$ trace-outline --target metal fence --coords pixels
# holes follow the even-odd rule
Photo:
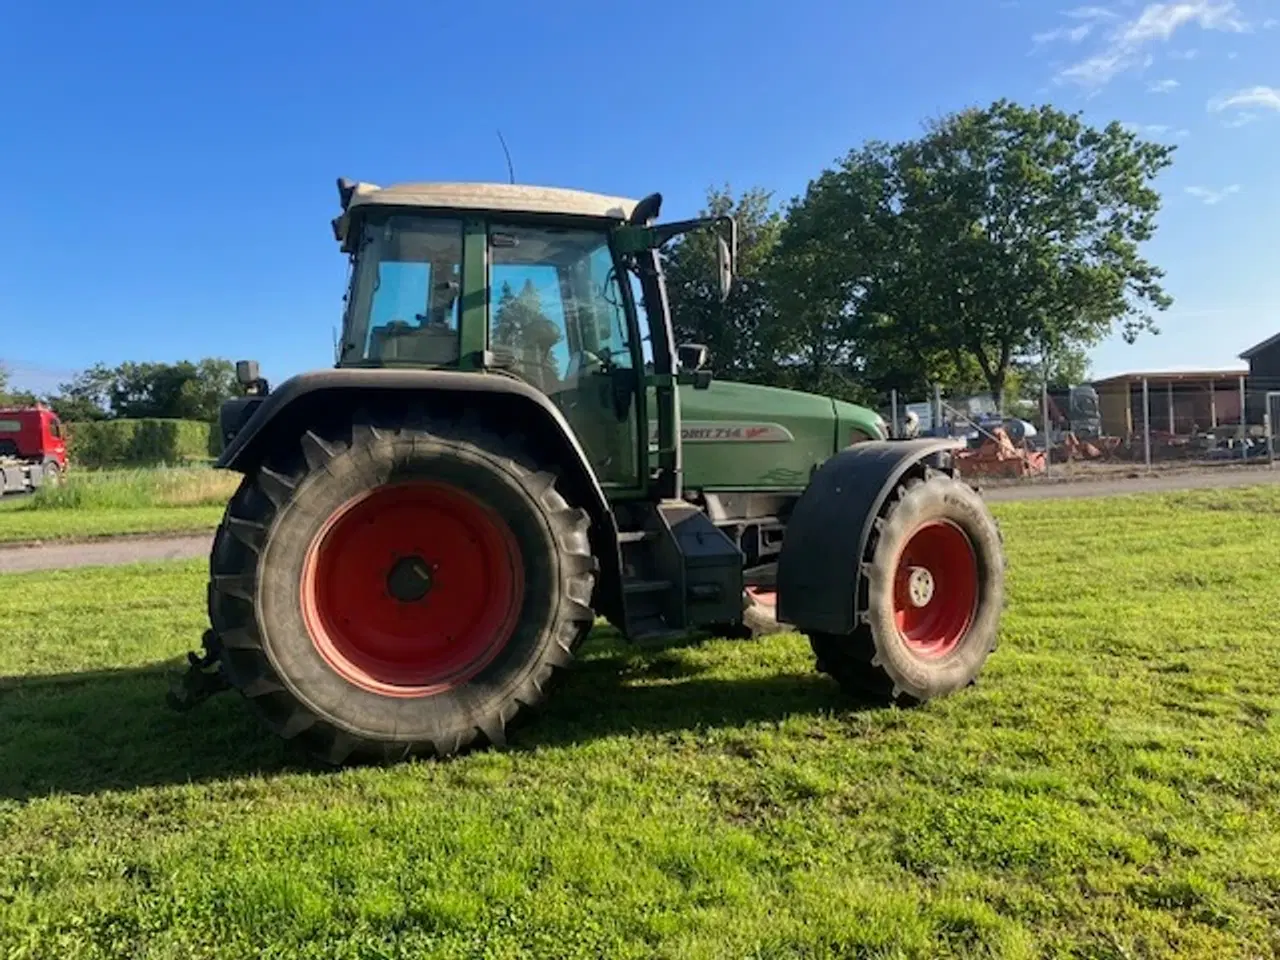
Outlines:
[[[905,396],[893,390],[884,400],[881,411],[893,436],[951,436],[968,441],[959,456],[962,471],[989,479],[1029,480],[1112,474],[1257,462],[1275,463],[1280,451],[1280,389],[1263,392],[1247,386],[1242,375],[1230,391],[1190,380],[1175,386],[1174,380],[1132,376],[1120,383],[1108,382],[1105,417],[1100,390],[1087,386],[1063,390],[1042,389],[1037,396],[1006,396],[997,401],[989,395],[950,390],[938,383],[928,396]]]

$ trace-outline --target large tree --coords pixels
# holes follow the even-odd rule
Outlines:
[[[738,227],[738,247],[734,282],[727,301],[721,302],[716,277],[716,241],[712,231],[697,231],[681,237],[667,248],[665,255],[666,282],[677,343],[702,343],[710,349],[712,369],[728,378],[771,382],[776,375],[781,345],[774,323],[768,289],[768,265],[782,225],[782,216],[773,206],[770,192],[752,187],[736,198],[729,187],[709,189],[701,216],[733,215]]]
[[[791,202],[770,269],[772,299],[785,348],[784,362],[790,383],[856,400],[896,388],[909,394],[925,392],[928,382],[949,368],[924,326],[927,318],[899,307],[912,288],[908,270],[916,268],[894,196],[894,152],[888,145],[874,141],[848,154],[837,168],[824,171],[808,185],[804,196]]]
[[[1119,326],[1130,343],[1144,330],[1156,331],[1152,315],[1172,303],[1159,284],[1163,273],[1140,255],[1140,245],[1152,236],[1161,199],[1151,182],[1171,162],[1173,147],[1142,141],[1117,122],[1100,129],[1052,107],[1027,108],[1002,100],[985,109],[968,109],[930,124],[921,138],[890,147],[876,145],[851,152],[836,169],[825,171],[790,209],[781,248],[798,261],[797,275],[783,287],[797,298],[803,276],[835,275],[812,286],[830,299],[820,315],[845,336],[847,357],[834,357],[854,369],[889,380],[909,380],[922,374],[965,387],[975,378],[998,398],[1012,373],[1041,357],[1075,357]]]

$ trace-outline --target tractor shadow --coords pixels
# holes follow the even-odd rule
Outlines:
[[[0,797],[20,800],[56,793],[86,794],[155,785],[197,783],[256,774],[267,776],[307,765],[293,756],[287,744],[266,735],[239,696],[220,694],[186,715],[173,712],[165,703],[169,671],[177,669],[179,661],[132,668],[25,677],[0,676]]]
[[[272,777],[293,772],[329,772],[262,728],[238,694],[222,693],[185,714],[174,713],[164,702],[168,675],[177,662],[135,668],[32,677],[0,677],[0,799],[24,800],[56,793],[86,794],[151,786],[203,783],[251,776]],[[871,708],[844,695],[830,679],[811,673],[732,679],[702,676],[695,659],[679,656],[679,650],[702,642],[697,636],[662,647],[631,648],[611,642],[607,632],[588,649],[546,704],[509,732],[509,749],[522,751],[575,745],[606,737],[678,733]]]

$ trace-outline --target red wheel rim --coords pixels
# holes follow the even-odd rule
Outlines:
[[[931,521],[920,526],[909,537],[896,560],[894,580],[894,618],[899,633],[908,648],[919,656],[930,658],[945,656],[955,649],[973,622],[978,597],[978,564],[976,554],[968,537],[958,526],[948,521]]]
[[[412,482],[386,486],[352,499],[333,514],[313,540],[304,563],[301,590],[303,618],[314,647],[336,672],[358,687],[387,696],[416,697],[436,694],[462,685],[491,663],[511,637],[523,601],[524,575],[519,548],[509,527],[495,512],[459,488],[434,482]]]

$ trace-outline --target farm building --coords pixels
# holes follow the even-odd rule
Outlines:
[[[1127,373],[1094,381],[1092,385],[1097,392],[1103,434],[1128,438],[1143,431],[1143,384],[1145,380],[1150,408],[1150,428],[1155,433],[1188,434],[1220,426],[1240,423],[1241,397],[1245,395],[1248,370]]]
[[[1263,423],[1265,414],[1266,394],[1272,391],[1280,391],[1280,334],[1276,334],[1244,351],[1238,356],[1249,364],[1246,404],[1247,422],[1255,424]],[[1280,414],[1275,402],[1273,400],[1273,414]]]

